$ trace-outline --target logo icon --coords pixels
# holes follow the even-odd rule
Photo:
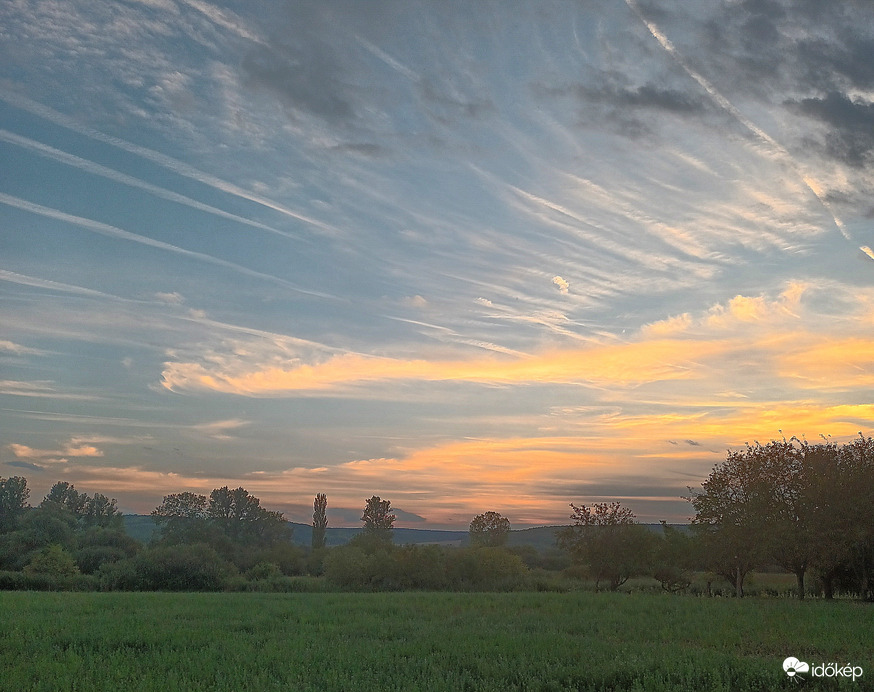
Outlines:
[[[784,660],[783,665],[784,670],[789,677],[794,679],[797,674],[809,672],[810,668],[808,663],[800,661],[796,658],[790,656]]]

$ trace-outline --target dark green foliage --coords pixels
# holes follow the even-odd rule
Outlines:
[[[33,555],[23,570],[27,574],[41,574],[58,577],[72,576],[80,572],[72,555],[59,544],[51,544]]]
[[[806,595],[805,576],[810,567],[815,570],[827,599],[839,585],[870,600],[874,597],[874,439],[861,437],[855,442],[839,447],[831,443],[814,445],[796,440],[773,441],[766,445],[756,444],[728,454],[726,461],[716,466],[702,485],[702,490],[690,497],[697,513],[693,523],[700,539],[703,558],[708,568],[734,584],[736,596],[742,596],[745,575],[757,566],[775,563],[795,574],[799,599]],[[855,575],[848,586],[846,576],[849,572]]]
[[[246,572],[246,577],[251,580],[265,580],[281,576],[281,572],[277,564],[269,562],[260,562]]]
[[[20,520],[26,512],[29,506],[27,501],[30,493],[26,479],[18,476],[4,479],[0,476],[0,535],[15,530],[18,526]]]
[[[96,492],[93,497],[85,493],[80,493],[70,484],[66,482],[59,482],[54,484],[42,502],[39,508],[58,513],[67,514],[75,518],[77,524],[85,529],[94,526],[109,527],[122,530],[122,517],[117,508],[117,501]]]
[[[33,572],[15,571],[0,571],[0,591],[97,591],[99,587],[99,582],[97,578],[91,575],[78,574],[68,575],[57,575]]]
[[[168,545],[202,543],[210,545],[227,559],[232,561],[243,570],[248,569],[258,561],[258,550],[280,543],[288,543],[291,539],[291,529],[280,513],[267,510],[260,506],[260,500],[241,487],[232,490],[225,486],[212,491],[209,497],[188,492],[168,495],[163,498],[162,504],[152,511],[152,515],[161,528],[160,541]]]
[[[510,521],[497,512],[489,511],[474,517],[469,526],[470,545],[476,546],[499,547],[505,545],[511,528]]]
[[[396,516],[392,513],[390,500],[383,500],[378,496],[374,495],[366,501],[365,507],[361,519],[364,522],[363,533],[370,538],[374,538],[381,541],[391,541],[391,534]]]
[[[654,544],[652,570],[653,577],[658,580],[665,591],[672,593],[684,591],[691,585],[693,571],[697,565],[698,559],[695,540],[692,536],[662,522],[662,537]]]
[[[445,548],[438,546],[409,546],[397,547],[382,543],[381,549],[367,551],[353,542],[346,546],[330,549],[324,559],[324,574],[329,582],[343,589],[356,590],[396,590],[413,589],[436,590],[511,590],[525,587],[528,570],[518,556],[502,548]]]
[[[572,504],[574,525],[557,532],[559,543],[577,562],[586,566],[589,574],[599,586],[602,581],[606,581],[610,590],[614,591],[631,577],[646,573],[651,564],[651,552],[653,548],[653,536],[646,528],[635,523],[633,512],[617,503],[596,503],[591,506],[582,505],[578,507]]]
[[[327,498],[325,494],[319,493],[314,497],[314,505],[311,546],[314,551],[324,547],[328,522],[326,513],[327,503]]]
[[[101,588],[107,590],[217,591],[223,588],[227,578],[237,571],[222,558],[212,547],[201,544],[192,545],[154,546],[141,551],[136,557],[103,566],[99,571]]]
[[[469,590],[498,591],[519,589],[525,586],[525,577],[528,571],[520,557],[503,548],[484,547],[459,549],[447,553],[447,582],[450,588],[457,590]]]

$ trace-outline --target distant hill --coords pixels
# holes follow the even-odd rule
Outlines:
[[[393,531],[393,540],[396,545],[417,544],[434,544],[460,546],[468,544],[468,530],[451,530],[396,528]],[[540,552],[556,547],[555,532],[564,526],[543,526],[510,531],[507,544],[509,547],[532,546]],[[124,515],[124,526],[129,535],[142,542],[149,542],[157,531],[157,527],[151,515]],[[345,544],[362,530],[358,527],[328,527],[326,534],[326,546],[336,546]],[[311,546],[312,526],[305,524],[289,522],[293,530],[293,542],[303,546]],[[649,529],[657,533],[661,532],[661,524],[643,524]],[[687,530],[687,525],[671,525],[681,530]]]

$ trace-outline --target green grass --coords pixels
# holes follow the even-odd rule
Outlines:
[[[412,691],[419,690],[673,690],[865,689],[867,680],[819,685],[810,677],[800,685],[783,675],[781,663],[789,654],[810,662],[849,662],[862,666],[873,679],[874,611],[870,605],[850,602],[797,602],[786,599],[706,599],[645,594],[541,593],[468,594],[462,593],[332,593],[276,594],[58,593],[0,592],[0,690],[188,690]]]

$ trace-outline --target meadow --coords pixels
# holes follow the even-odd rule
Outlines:
[[[5,690],[159,690],[163,692],[209,690],[381,691],[670,690],[872,689],[869,681],[793,680],[784,675],[781,662],[791,655],[810,662],[855,663],[873,677],[874,612],[872,605],[844,600],[831,602],[765,598],[745,599],[679,597],[639,593],[594,593],[582,591],[569,593],[135,593],[0,592],[0,687]]]

